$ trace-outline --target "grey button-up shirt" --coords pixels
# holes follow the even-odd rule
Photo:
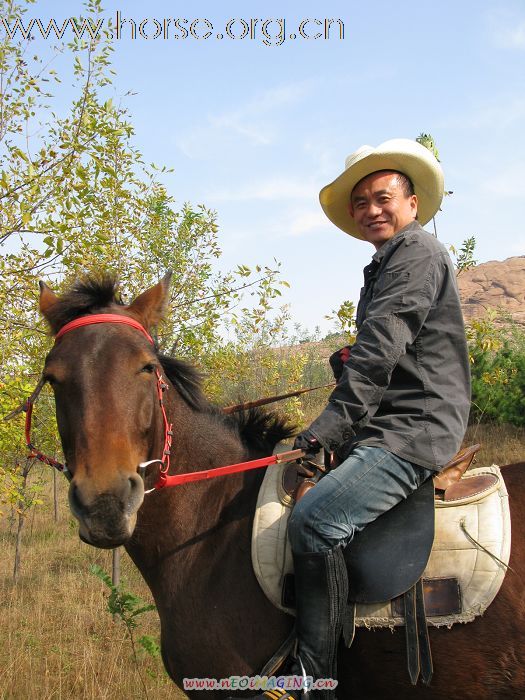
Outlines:
[[[377,251],[364,271],[365,283],[361,293],[356,322],[358,333],[342,374],[325,410],[309,428],[326,449],[346,454],[356,445],[380,446],[409,461],[432,470],[439,470],[459,449],[466,428],[470,405],[470,375],[468,351],[454,268],[445,247],[415,221],[396,234]]]

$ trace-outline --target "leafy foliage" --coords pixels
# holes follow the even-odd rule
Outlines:
[[[152,604],[147,604],[137,595],[125,589],[122,584],[115,586],[112,581],[110,576],[100,565],[92,564],[89,571],[96,576],[109,588],[110,592],[107,602],[107,609],[114,619],[118,619],[124,624],[131,646],[136,669],[140,676],[144,691],[147,698],[147,691],[140,670],[137,652],[137,645],[151,657],[157,659],[160,655],[160,647],[154,638],[149,635],[143,635],[136,641],[135,636],[135,630],[139,624],[137,618],[150,611],[156,610],[156,606]]]
[[[476,243],[475,237],[470,237],[463,242],[462,246],[458,252],[454,246],[450,246],[450,252],[456,257],[456,266],[457,276],[463,272],[475,266],[477,262],[474,258],[474,251]]]
[[[416,138],[416,141],[431,151],[431,152],[439,162],[439,153],[434,138],[430,134],[422,133]]]
[[[342,302],[338,309],[332,311],[332,315],[325,316],[329,320],[336,320],[337,324],[338,332],[343,333],[347,338],[347,342],[353,343],[355,340],[356,329],[355,325],[356,307],[352,301],[347,300]]]
[[[497,324],[495,320],[496,314],[493,312],[483,319],[472,321],[467,330],[471,358],[472,390],[472,403],[471,420],[480,421],[486,418],[491,418],[499,423],[510,423],[516,426],[525,426],[525,331],[512,321]]]
[[[0,409],[5,416],[31,392],[40,375],[42,362],[51,342],[37,308],[38,279],[45,279],[59,293],[76,277],[107,269],[119,276],[123,298],[127,302],[172,269],[171,314],[157,336],[162,352],[200,359],[203,366],[212,370],[229,360],[230,348],[221,351],[223,330],[226,326],[236,334],[235,344],[244,349],[254,337],[260,347],[267,345],[282,323],[284,314],[270,315],[285,282],[280,279],[279,263],[250,269],[241,264],[231,272],[219,273],[213,268],[220,255],[216,214],[202,205],[177,207],[160,179],[169,169],[146,164],[134,141],[134,132],[125,104],[113,97],[111,61],[112,46],[108,35],[101,33],[95,41],[76,39],[42,57],[29,57],[30,43],[3,36],[0,45],[0,249]],[[0,424],[0,451],[5,469],[16,472],[20,454],[25,452],[21,419]],[[40,400],[37,408],[40,424],[39,447],[53,453],[57,450],[52,403]],[[54,109],[54,93],[65,78],[72,80],[75,95],[65,115]],[[25,14],[27,2],[0,0],[0,15],[10,22]],[[102,12],[100,0],[88,0],[84,8],[95,26]],[[14,497],[11,477],[0,478],[0,500],[9,501]],[[55,60],[61,65],[60,71],[53,70]],[[67,56],[72,64],[68,73]]]

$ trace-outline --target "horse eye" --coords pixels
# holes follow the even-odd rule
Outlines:
[[[155,365],[152,363],[148,363],[142,368],[141,372],[148,373],[153,373],[155,370]]]

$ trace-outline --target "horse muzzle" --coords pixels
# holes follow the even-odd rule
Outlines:
[[[92,480],[73,478],[69,491],[69,504],[72,513],[79,523],[79,536],[84,542],[100,548],[113,548],[126,543],[132,535],[136,524],[137,512],[143,500],[144,494],[144,487],[142,478],[137,474],[119,477],[115,483],[101,491],[96,491],[93,486]]]

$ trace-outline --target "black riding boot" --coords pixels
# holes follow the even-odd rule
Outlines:
[[[343,614],[347,603],[348,585],[346,566],[341,547],[321,552],[293,555],[295,569],[297,653],[296,657],[291,658],[280,675],[309,677],[313,680],[337,678],[337,649],[343,623]],[[336,690],[323,689],[300,691],[290,689],[284,695],[280,689],[275,689],[253,696],[250,700],[282,700],[300,698],[306,700],[335,700]],[[241,700],[237,697],[232,700]]]

